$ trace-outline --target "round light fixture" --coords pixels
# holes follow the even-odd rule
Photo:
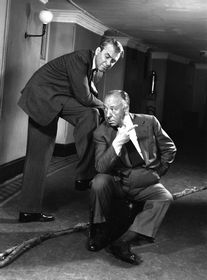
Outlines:
[[[42,10],[41,12],[40,10],[39,17],[40,21],[44,24],[47,24],[51,22],[53,18],[53,15],[51,11],[47,10]]]

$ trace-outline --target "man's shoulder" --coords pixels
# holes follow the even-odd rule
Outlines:
[[[67,58],[68,57],[72,58],[70,57],[79,58],[87,61],[90,60],[92,57],[93,59],[93,51],[89,49],[82,49],[80,50],[76,50],[76,51],[63,55]]]
[[[159,121],[154,115],[144,114],[132,114],[132,118],[133,122],[139,125],[151,126],[158,125],[159,125]]]
[[[109,127],[106,122],[106,121],[102,122],[95,130],[95,131],[99,132],[107,130]]]
[[[133,119],[137,119],[142,120],[151,121],[157,118],[153,115],[145,114],[139,114],[131,113],[132,120]]]
[[[112,129],[106,122],[105,120],[103,123],[102,123],[95,129],[94,134],[95,135],[107,134],[108,131]]]

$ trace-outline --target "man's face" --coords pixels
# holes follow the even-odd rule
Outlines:
[[[109,44],[108,44],[102,49],[102,51],[100,47],[96,49],[95,55],[96,55],[95,59],[96,67],[99,71],[104,72],[110,69],[118,60],[120,56],[120,53],[115,52],[113,45]]]
[[[105,118],[109,125],[116,127],[120,127],[122,126],[124,117],[128,107],[127,108],[125,102],[120,96],[112,95],[107,97],[106,97],[104,101],[104,106]]]

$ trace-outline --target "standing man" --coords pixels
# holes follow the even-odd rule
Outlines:
[[[158,229],[173,198],[169,191],[160,183],[160,177],[166,173],[175,156],[176,148],[172,140],[162,128],[158,120],[153,115],[137,114],[133,114],[129,113],[129,97],[127,93],[121,90],[114,90],[109,92],[104,98],[105,120],[94,132],[95,152],[95,164],[96,168],[99,173],[92,181],[90,199],[92,218],[92,223],[90,229],[88,243],[88,249],[91,251],[97,251],[103,248],[110,243],[110,247],[112,254],[124,261],[134,264],[139,264],[140,260],[135,254],[130,251],[130,243],[135,240],[143,239],[153,242]],[[144,204],[142,211],[137,214],[129,229],[120,238],[115,241],[111,242],[107,228],[114,197],[118,198]]]
[[[74,139],[79,160],[76,169],[76,179],[75,186],[77,190],[83,190],[87,189],[90,181],[94,176],[95,169],[93,164],[94,148],[92,144],[92,136],[94,129],[99,125],[99,112],[103,107],[102,101],[98,98],[98,94],[95,84],[103,75],[107,71],[115,64],[124,53],[122,45],[114,39],[110,38],[104,38],[95,52],[88,50],[82,50],[61,56],[49,62],[35,72],[22,91],[22,95],[18,104],[29,115],[28,136],[26,159],[24,170],[22,193],[19,220],[21,222],[39,221],[44,222],[55,220],[53,216],[42,213],[42,201],[44,189],[44,184],[49,163],[51,159],[55,143],[57,128],[57,122],[59,117],[63,118],[74,126]]]

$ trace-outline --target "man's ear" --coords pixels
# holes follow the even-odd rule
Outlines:
[[[96,47],[95,54],[96,55],[101,52],[101,48],[99,46],[97,49]]]
[[[128,104],[124,104],[124,110],[125,114],[129,113],[129,105]]]

